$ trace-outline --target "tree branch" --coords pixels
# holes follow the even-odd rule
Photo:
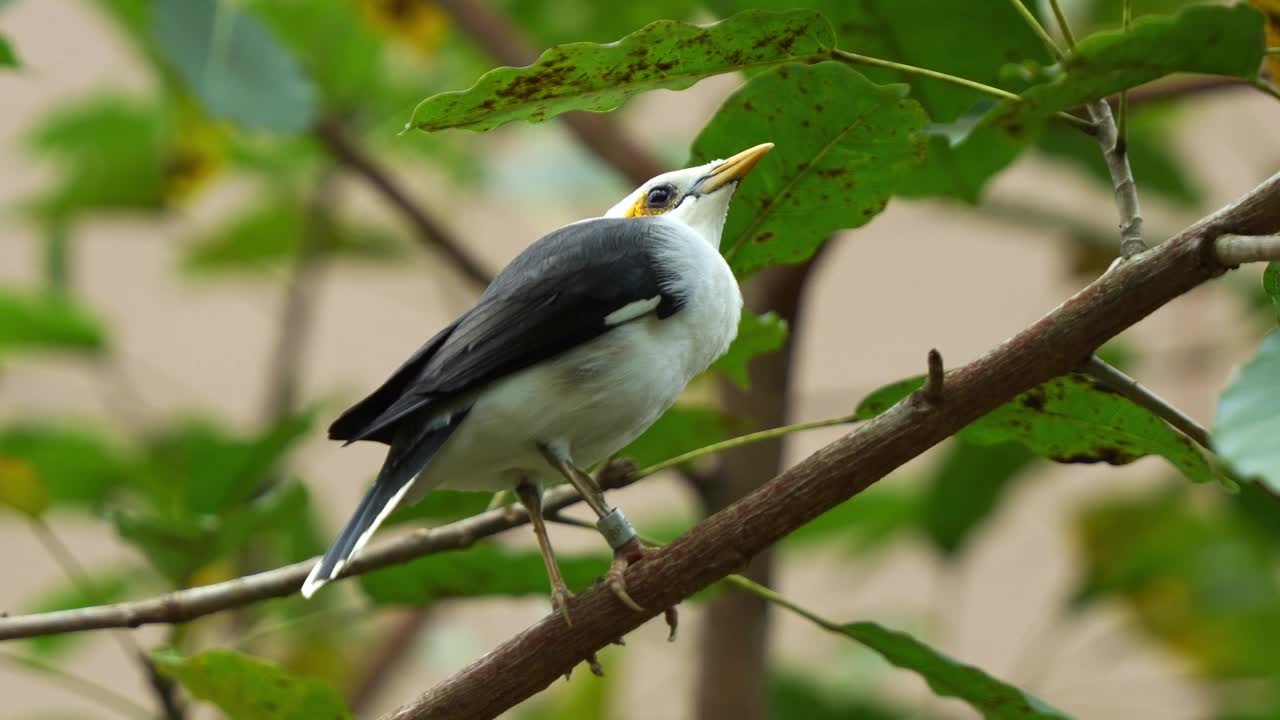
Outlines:
[[[623,131],[611,116],[596,113],[572,112],[560,116],[578,141],[637,186],[666,170],[663,164],[646,149]],[[529,65],[537,59],[538,53],[533,44],[518,28],[481,0],[437,0],[436,5],[448,13],[455,24],[500,64],[517,67]]]
[[[424,245],[442,252],[462,275],[480,288],[486,287],[492,278],[492,273],[434,218],[423,208],[414,202],[392,177],[350,134],[337,118],[329,116],[320,118],[313,130],[315,136],[341,164],[363,177],[406,217],[415,228],[419,241]]]
[[[1215,239],[1226,233],[1246,235],[1270,234],[1280,230],[1280,172],[1234,204],[1192,226],[1168,242],[1115,267],[1035,323],[973,362],[946,375],[946,403],[935,408],[913,395],[844,438],[832,443],[733,505],[711,517],[627,571],[628,592],[647,610],[638,614],[619,603],[609,589],[599,584],[571,600],[572,628],[553,613],[387,717],[391,720],[493,717],[544,688],[587,657],[670,606],[730,574],[790,532],[870,486],[885,475],[1018,394],[1072,370],[1102,344],[1173,299],[1230,268],[1218,258]]]

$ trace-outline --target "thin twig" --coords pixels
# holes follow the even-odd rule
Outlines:
[[[1068,50],[1075,49],[1076,41],[1066,16],[1060,4],[1059,0],[1050,0],[1051,7]]]
[[[345,166],[363,177],[409,220],[417,232],[417,236],[422,244],[442,252],[453,267],[478,287],[485,287],[493,276],[477,258],[473,257],[463,244],[447,231],[443,225],[412,199],[392,177],[389,171],[380,165],[358,142],[335,117],[323,117],[315,125],[314,134],[336,159]]]
[[[152,712],[123,694],[105,686],[90,681],[34,656],[24,656],[0,652],[0,658],[14,665],[36,671],[59,683],[67,690],[91,701],[111,708],[123,716],[137,720],[152,720]]]
[[[1218,258],[1224,265],[1235,266],[1248,263],[1275,260],[1280,254],[1280,235],[1243,235],[1225,234],[1218,237],[1215,243],[1215,250]]]
[[[268,423],[276,423],[296,411],[303,355],[311,322],[311,313],[324,258],[332,242],[332,209],[335,204],[336,177],[326,170],[318,178],[307,202],[304,221],[286,290],[276,337],[276,344],[269,367],[264,416]]]
[[[1160,417],[1173,427],[1206,449],[1212,451],[1210,435],[1204,427],[1134,379],[1107,363],[1096,355],[1092,355],[1085,365],[1086,372],[1109,388]]]
[[[186,710],[177,695],[177,689],[171,680],[159,674],[150,657],[131,635],[114,631],[111,635],[126,657],[131,658],[139,664],[150,687],[155,695],[165,720],[183,720]],[[34,534],[70,582],[92,602],[102,603],[104,598],[84,567],[43,518],[33,517],[29,522]]]
[[[318,558],[218,583],[176,591],[147,599],[46,613],[0,617],[0,641],[45,635],[161,623],[170,624],[187,622],[196,618],[296,592]],[[528,522],[526,512],[516,505],[497,509],[431,529],[423,529],[397,539],[372,546],[351,562],[340,580],[435,553],[466,548],[482,539]],[[805,430],[852,422],[857,419],[851,415],[796,424],[745,435],[697,449],[626,475],[602,471],[596,479],[605,490],[625,487],[653,474],[712,453]],[[559,487],[548,491],[544,499],[544,511],[549,514],[581,500],[572,487]]]
[[[1064,55],[1056,42],[1027,6],[1022,0],[1009,0],[1011,5],[1031,29],[1038,36],[1054,58],[1059,61],[1064,60]]]
[[[1097,128],[1096,138],[1100,145],[1113,181],[1114,194],[1120,217],[1121,257],[1128,259],[1146,249],[1143,239],[1143,222],[1136,187],[1125,146],[1121,140],[1109,105],[1104,99],[1088,104],[1087,109]]]
[[[1129,259],[1147,248],[1142,237],[1142,220],[1136,188],[1129,162],[1123,137],[1118,131],[1110,105],[1103,99],[1090,103],[1086,106],[1094,135],[1100,145],[1112,179],[1116,203],[1120,214],[1121,258]],[[1022,4],[1020,0],[1009,0],[1016,6],[1022,8],[1024,16],[1033,28],[1038,28],[1049,50],[1059,59],[1065,56],[1035,18]],[[1057,0],[1050,0],[1054,13],[1069,50],[1074,48],[1075,40],[1066,18]]]

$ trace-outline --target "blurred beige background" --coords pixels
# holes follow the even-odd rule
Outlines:
[[[935,646],[1023,686],[1064,710],[1085,718],[1201,718],[1205,701],[1181,679],[1190,669],[1128,631],[1122,609],[1092,613],[1047,636],[1044,631],[1074,579],[1068,515],[1085,496],[1119,487],[1138,489],[1168,470],[1150,458],[1127,468],[1059,467],[1022,486],[980,534],[962,565],[944,570],[920,541],[899,541],[883,562],[852,564],[835,551],[782,555],[779,587],[795,600],[833,618],[926,624]],[[844,235],[826,258],[807,306],[795,420],[845,413],[868,389],[923,368],[926,349],[937,346],[950,366],[966,362],[1055,306],[1079,285],[1065,274],[1064,249],[1054,238],[946,205],[896,202],[866,229]],[[73,416],[126,425],[199,409],[243,425],[258,417],[281,296],[279,284],[255,279],[189,282],[178,275],[179,243],[242,197],[231,191],[204,198],[165,222],[113,219],[83,225],[75,281],[86,300],[109,320],[121,373],[140,395],[141,405],[119,398],[116,380],[77,363],[30,359],[0,369],[0,419]],[[408,352],[470,302],[467,287],[415,246],[408,262],[393,268],[343,264],[323,277],[302,385],[305,401],[325,400],[333,411],[382,379]],[[398,166],[398,174],[496,269],[519,249],[553,227],[603,210],[626,189],[579,152],[555,124],[504,129],[488,139],[489,161],[509,167],[483,194],[453,189],[416,166]],[[40,185],[47,172],[21,153],[21,137],[35,118],[66,100],[107,88],[142,88],[147,79],[107,24],[75,0],[24,0],[0,14],[0,29],[16,40],[25,68],[0,75],[0,201],[6,209]],[[1223,321],[1239,317],[1233,294],[1212,286],[1179,300],[1131,332],[1147,351],[1139,377],[1207,424],[1233,361],[1247,351],[1249,330]],[[1280,154],[1275,106],[1247,91],[1214,96],[1192,106],[1178,150],[1202,164],[1201,175],[1217,207],[1273,172]],[[446,603],[377,705],[388,711],[547,612],[547,599]],[[630,637],[625,659],[608,668],[624,678],[619,718],[689,718],[699,610],[685,607],[680,641],[667,646],[663,627],[650,623]],[[656,92],[631,104],[624,122],[676,163],[690,139],[737,81],[721,77],[682,94]],[[296,462],[333,527],[352,508],[382,457],[376,446],[341,449],[315,435]],[[990,197],[1044,201],[1108,229],[1115,214],[1108,194],[1074,174],[1031,158],[1000,178]],[[867,683],[876,661],[803,622],[780,615],[772,629],[776,662],[846,685]],[[34,594],[60,583],[60,575],[20,521],[0,517],[0,609],[20,609]],[[110,714],[28,672],[0,662],[0,717],[106,717]],[[39,242],[15,211],[0,216],[0,284],[35,285]],[[510,197],[501,191],[555,162],[567,163],[572,181],[602,185],[574,207]],[[76,672],[141,698],[141,678],[106,635],[99,634],[73,664]],[[654,478],[616,498],[642,526],[674,503],[692,518],[692,498],[670,479]],[[85,564],[115,562],[130,553],[104,527],[57,515],[53,520]],[[921,717],[968,717],[958,703],[930,700],[916,677],[896,672],[883,691],[918,703]],[[348,182],[354,210],[398,222],[355,180]],[[840,435],[835,429],[792,437],[789,454],[797,459]],[[1171,213],[1147,199],[1149,230],[1177,229],[1193,217]],[[573,529],[553,528],[559,547],[592,547],[599,539]],[[139,633],[150,642],[161,636],[153,627]],[[524,531],[508,539],[526,544]]]

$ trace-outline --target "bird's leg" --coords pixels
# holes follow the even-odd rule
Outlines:
[[[621,510],[609,507],[598,484],[585,472],[573,464],[564,453],[543,444],[540,449],[545,459],[563,475],[577,490],[598,517],[596,527],[609,543],[614,552],[614,559],[608,575],[608,585],[621,602],[637,612],[642,612],[643,608],[628,594],[623,575],[626,569],[643,558],[646,552],[640,543],[636,532]],[[672,608],[666,611],[666,618],[674,638],[676,622],[675,612]]]
[[[523,480],[516,486],[515,493],[528,512],[531,524],[534,530],[552,588],[551,594],[553,607],[561,614],[568,626],[572,624],[567,605],[569,599],[572,595],[563,579],[554,555],[542,510],[542,495],[541,488],[528,480]]]

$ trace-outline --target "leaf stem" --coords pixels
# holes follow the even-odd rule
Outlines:
[[[1264,49],[1263,52],[1264,55],[1280,55],[1280,47],[1270,47]]]
[[[637,471],[628,476],[628,479],[638,479],[693,460],[703,456],[758,442],[769,440],[796,432],[838,425],[853,423],[859,420],[855,413],[836,417],[781,426],[739,436],[708,445],[676,456]]]
[[[1118,101],[1117,116],[1117,142],[1127,149],[1128,99],[1128,88],[1120,92]],[[1122,30],[1127,31],[1130,27],[1132,19],[1132,0],[1123,0],[1122,13]],[[1064,30],[1068,27],[1064,16],[1058,19],[1059,24]]]
[[[855,66],[870,66],[892,70],[906,74],[929,78],[980,92],[990,96],[1013,102],[1021,102],[1022,98],[1017,94],[972,80],[916,66],[899,63],[879,58],[852,53],[836,48],[832,48],[831,58]],[[1054,117],[1090,134],[1094,133],[1094,124],[1086,119],[1064,112],[1057,112]]]
[[[790,611],[806,619],[827,630],[844,635],[843,626],[796,604],[784,596],[743,576],[735,574],[730,574],[724,578],[723,582],[733,585],[766,601]]]
[[[1048,32],[1022,0],[1009,0],[1011,5],[1033,31],[1042,41],[1055,59],[1060,61],[1064,59],[1064,55],[1056,42]],[[1054,2],[1055,10],[1058,4]]]
[[[1128,375],[1094,355],[1086,362],[1085,371],[1106,386],[1138,405],[1152,412],[1208,451],[1213,452],[1210,435],[1204,427]]]
[[[878,67],[937,80],[964,87],[1005,100],[1017,101],[1021,99],[1017,94],[975,81],[920,67],[903,64],[879,58],[852,53],[836,48],[831,50],[832,58],[853,65]]]
[[[153,715],[151,711],[122,694],[62,669],[55,665],[33,656],[24,656],[7,653],[0,653],[0,658],[14,665],[39,672],[56,681],[69,691],[102,705],[111,707],[125,717],[152,720]]]
[[[1050,0],[1050,4],[1056,20],[1063,35],[1068,50],[1074,49],[1076,42],[1066,16],[1060,4],[1059,0]],[[1129,9],[1129,2],[1126,0],[1125,4],[1127,12]]]

